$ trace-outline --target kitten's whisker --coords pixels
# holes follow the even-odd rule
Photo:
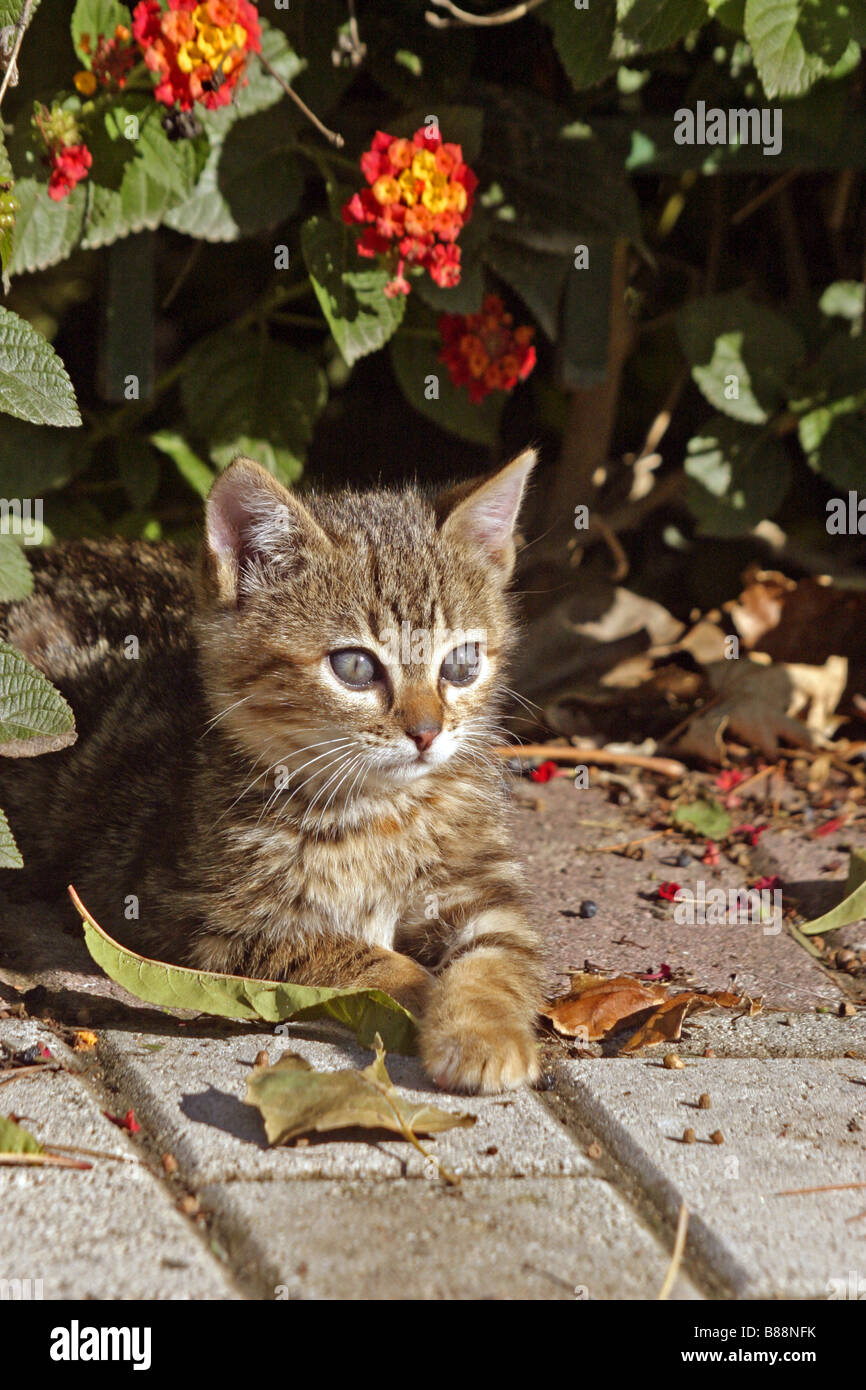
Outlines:
[[[316,829],[314,839],[318,840],[324,819],[329,807],[342,786],[351,774],[357,763],[361,762],[364,757],[364,753],[362,752],[355,755],[355,758],[350,761],[348,766],[343,774],[340,778],[322,810]]]
[[[237,708],[253,698],[255,692],[251,692],[219,712],[218,714],[208,721],[203,732],[200,736],[198,741],[200,741],[210,732],[217,723],[233,710]]]
[[[278,795],[288,790],[293,778],[299,775],[308,767],[326,757],[336,744],[349,745],[352,741],[338,738],[323,741],[296,751],[304,753],[316,748],[325,746],[325,751],[314,758],[310,759],[299,768],[290,773],[283,786],[275,786],[274,790],[268,797],[264,805],[257,822],[258,825]],[[266,772],[270,772],[272,768],[287,762],[287,758],[276,760]]]

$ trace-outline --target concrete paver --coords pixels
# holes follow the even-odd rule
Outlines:
[[[285,1299],[532,1299],[575,1300],[656,1298],[671,1257],[607,1182],[596,1179],[468,1180],[455,1192],[438,1181],[395,1180],[389,1183],[282,1183],[276,1186],[245,1182],[204,1187],[200,1198],[215,1214],[219,1233],[240,1275],[260,1284],[260,1295]],[[671,1297],[693,1299],[701,1295],[681,1272]]]
[[[42,1142],[77,1146],[125,1156],[128,1162],[92,1158],[93,1167],[86,1171],[44,1167],[0,1167],[0,1297],[15,1297],[16,1290],[1,1281],[28,1280],[44,1299],[234,1299],[240,1297],[229,1270],[211,1254],[199,1232],[177,1210],[167,1189],[140,1161],[140,1151],[119,1128],[106,1119],[84,1082],[66,1072],[51,1072],[8,1082],[0,1091],[0,1111],[13,1114]],[[59,1058],[69,1054],[48,1030],[31,1021],[0,1020],[0,1040],[18,1050],[43,1040]]]
[[[801,1196],[778,1196],[787,1189],[864,1181],[866,1171],[866,1066],[852,1060],[750,1059],[701,1059],[687,1062],[682,1070],[667,1070],[658,1055],[651,1058],[588,1060],[563,1064],[563,1091],[569,1093],[580,1119],[596,1131],[606,1149],[623,1165],[670,1220],[684,1201],[690,1211],[689,1248],[740,1297],[827,1298],[834,1280],[846,1279],[852,1269],[866,1276],[866,1225],[852,1220],[866,1205],[866,1191],[825,1192]],[[701,1110],[696,1104],[702,1092],[711,1096],[711,1109]],[[694,1129],[697,1143],[682,1143],[685,1129]],[[721,1130],[725,1143],[716,1146],[709,1136]]]

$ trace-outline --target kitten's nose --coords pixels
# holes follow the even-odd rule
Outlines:
[[[423,752],[429,749],[442,728],[442,724],[427,720],[429,721],[420,721],[413,727],[406,729],[407,734],[414,742],[419,751]]]

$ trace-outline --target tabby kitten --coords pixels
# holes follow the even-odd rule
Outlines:
[[[78,744],[27,763],[0,761],[0,795],[32,877],[44,891],[72,883],[106,929],[141,953],[198,968],[318,985],[379,987],[420,1015],[422,1057],[429,1074],[444,1088],[490,1092],[536,1078],[534,1023],[542,976],[539,942],[529,923],[522,873],[507,841],[502,784],[490,756],[502,670],[514,634],[506,588],[514,563],[513,527],[535,455],[527,450],[495,475],[429,500],[417,489],[297,497],[251,460],[238,459],[216,480],[207,501],[205,535],[196,572],[171,545],[85,541],[64,544],[35,557],[35,595],[0,609],[0,632],[56,682],[76,711]]]

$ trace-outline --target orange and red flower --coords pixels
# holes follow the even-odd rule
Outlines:
[[[359,255],[370,257],[383,256],[394,274],[384,291],[390,298],[411,288],[405,274],[406,268],[424,268],[441,288],[455,286],[460,280],[460,251],[454,242],[471,215],[476,176],[465,162],[460,145],[442,142],[438,127],[423,127],[409,140],[377,131],[370,149],[361,156],[360,165],[369,187],[355,194],[341,209],[344,223],[364,226],[358,244]]]
[[[159,78],[155,91],[156,99],[188,111],[196,101],[210,109],[229,104],[234,89],[243,78],[248,54],[261,50],[260,26],[256,7],[248,0],[169,0],[167,9],[157,0],[140,0],[133,13],[132,32],[142,51],[145,63]]]
[[[128,26],[117,24],[113,35],[98,34],[94,50],[91,34],[81,34],[79,41],[80,50],[90,57],[90,70],[77,73],[74,80],[77,89],[83,96],[92,96],[98,86],[124,88],[128,74],[139,60],[139,52]]]
[[[62,109],[56,104],[50,108],[36,102],[32,121],[45,146],[44,162],[49,165],[51,171],[48,186],[48,196],[55,201],[60,201],[69,195],[74,187],[85,178],[92,164],[92,154],[81,139],[77,122],[73,113]]]
[[[494,390],[510,391],[532,371],[536,361],[536,352],[532,342],[534,330],[529,324],[513,328],[513,316],[505,311],[503,302],[499,296],[490,293],[485,298],[480,312],[472,315],[440,315],[439,328],[443,344],[439,359],[447,366],[452,381],[457,387],[465,386],[472,401],[477,403]]]

